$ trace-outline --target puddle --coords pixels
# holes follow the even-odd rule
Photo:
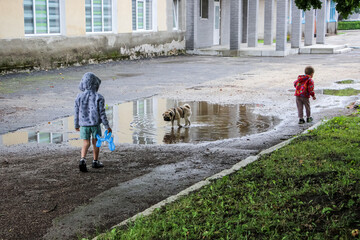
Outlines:
[[[121,103],[107,108],[106,113],[113,130],[115,144],[127,143],[136,144],[160,144],[193,143],[233,138],[263,132],[271,129],[281,121],[276,117],[255,114],[254,110],[262,109],[263,105],[225,105],[211,104],[207,102],[188,102],[192,109],[191,123],[191,127],[187,128],[171,127],[171,123],[163,121],[162,115],[167,109],[184,104],[184,102],[153,97],[130,102]],[[74,131],[73,116],[65,118],[33,127],[6,134],[0,136],[0,145],[10,146],[11,145],[33,143],[67,143],[73,146],[82,146],[82,140],[79,139],[79,133]],[[184,125],[184,119],[181,119],[181,124]]]

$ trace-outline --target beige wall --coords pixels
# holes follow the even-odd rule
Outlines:
[[[117,23],[118,29],[118,33],[128,33],[132,32],[132,1],[128,0],[126,1],[122,0],[118,0],[117,3],[118,3],[117,8],[118,21]]]
[[[23,0],[0,0],[0,39],[13,38],[17,38],[24,37],[24,23]],[[81,36],[86,35],[85,1],[64,0],[65,2],[62,14],[63,20],[60,24],[64,24],[62,34],[66,36]],[[132,2],[128,0],[117,0],[117,22],[115,32],[120,33],[128,33],[132,32]],[[153,30],[162,31],[168,31],[167,22],[167,1],[163,0],[157,0],[157,29]]]
[[[133,102],[129,102],[121,104],[118,105],[114,105],[114,114],[118,115],[113,117],[115,118],[113,119],[114,123],[113,130],[115,134],[115,139],[117,139],[119,143],[132,143],[132,138],[133,132],[130,127],[134,119],[132,114],[134,110],[133,107]],[[124,113],[128,113],[129,114],[124,114]]]
[[[24,37],[24,19],[23,0],[0,0],[0,39],[15,38]]]
[[[64,35],[71,36],[81,36],[86,34],[86,26],[85,5],[85,1],[84,1],[65,0],[65,16],[65,22],[66,20],[65,27],[65,31]]]
[[[158,27],[157,31],[167,31],[167,8],[166,1],[164,0],[158,0],[157,3]]]
[[[12,133],[9,133],[2,136],[2,141],[3,145],[8,146],[12,145],[28,143],[28,133],[26,132],[16,132]]]

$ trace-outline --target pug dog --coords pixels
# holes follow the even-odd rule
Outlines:
[[[190,118],[191,114],[192,114],[190,105],[188,104],[183,104],[185,105],[173,108],[168,109],[162,116],[163,116],[164,121],[171,121],[172,125],[173,128],[174,126],[174,122],[176,119],[178,127],[182,127],[182,125],[180,123],[180,119],[183,118],[185,119],[185,126],[190,126],[191,122],[190,123]]]

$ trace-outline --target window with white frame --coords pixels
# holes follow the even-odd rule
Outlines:
[[[85,0],[86,25],[86,32],[90,33],[95,32],[111,32],[112,30],[112,0]]]
[[[173,28],[174,30],[178,30],[179,28],[179,0],[173,0]]]
[[[24,14],[24,26],[26,35],[47,34],[60,34],[60,0],[23,0]]]
[[[134,31],[141,30],[153,30],[153,23],[152,19],[153,15],[153,0],[132,0],[132,21],[133,29]]]
[[[209,11],[209,0],[200,0],[200,17],[204,19],[208,19]]]

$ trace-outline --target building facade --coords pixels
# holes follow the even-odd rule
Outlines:
[[[259,39],[264,40],[264,42],[269,44],[273,42],[272,40],[276,39],[277,27],[277,22],[280,16],[285,17],[286,29],[286,34],[291,35],[292,24],[294,11],[300,13],[301,21],[301,37],[305,36],[306,21],[305,12],[297,9],[293,0],[193,0],[187,7],[187,29],[191,31],[187,32],[188,49],[193,49],[210,47],[215,45],[230,46],[231,36],[235,34],[241,37],[237,41],[244,43],[248,43],[248,47],[255,47]],[[331,0],[323,0],[323,9],[306,11],[314,15],[313,20],[314,33],[316,33],[316,22],[323,24],[325,20],[325,34],[335,34],[336,32],[338,15],[335,9],[335,3]]]
[[[276,41],[276,51],[284,51],[289,35],[291,38],[292,48],[299,48],[302,36],[305,40],[305,45],[311,45],[315,41],[312,33],[317,34],[316,43],[324,43],[326,33],[336,33],[337,19],[337,14],[335,10],[335,3],[331,0],[323,0],[323,9],[304,12],[296,8],[293,0],[2,0],[0,11],[0,70],[28,68],[51,68],[111,59],[131,59],[156,56],[177,54],[185,51],[220,45],[227,46],[231,50],[238,50],[241,44],[247,43],[247,47],[256,47],[260,38],[264,40],[264,44],[271,45]]]
[[[0,70],[28,68],[34,67],[49,68],[80,63],[87,63],[94,60],[117,59],[129,59],[161,55],[175,54],[179,51],[183,51],[185,46],[184,38],[185,34],[185,0],[2,0],[0,11]]]

